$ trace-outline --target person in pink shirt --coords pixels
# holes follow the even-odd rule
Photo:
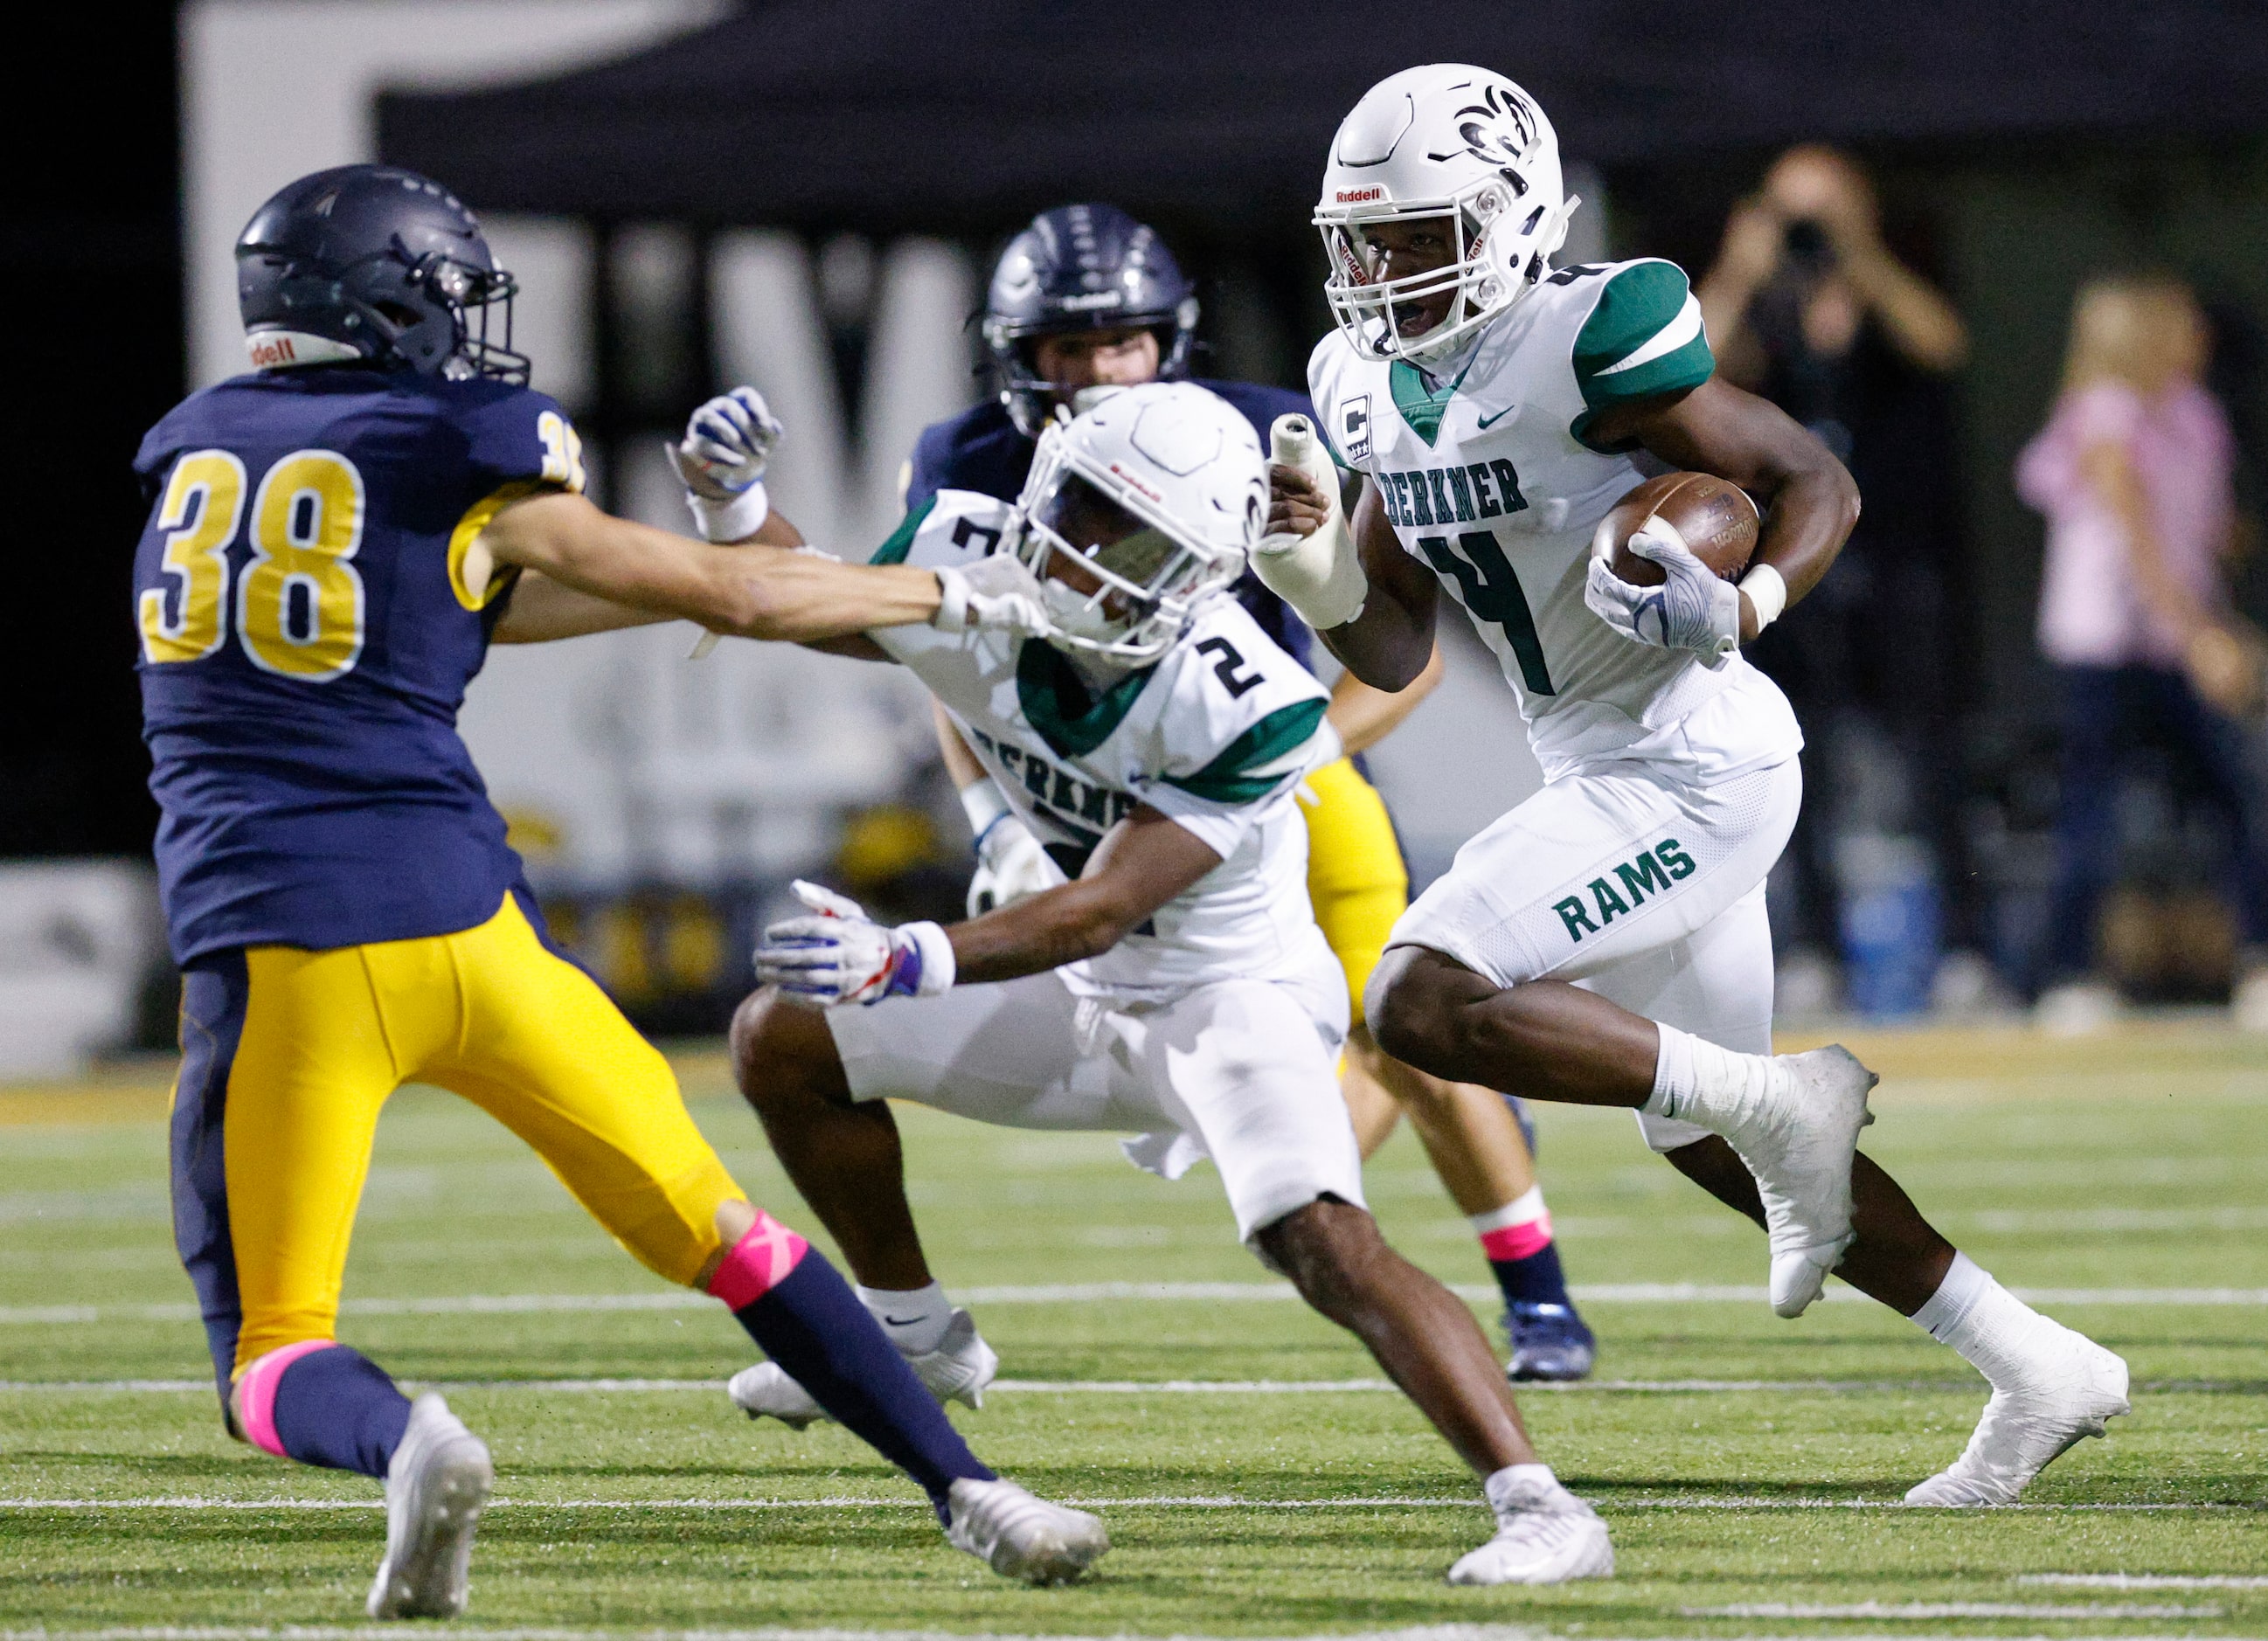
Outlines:
[[[2233,441],[2223,409],[2200,381],[2210,348],[2205,322],[2189,289],[2168,276],[2093,282],[2077,298],[2062,393],[2046,426],[2021,454],[2015,471],[2018,493],[2048,521],[2038,629],[2041,648],[2063,675],[2065,710],[2058,867],[2043,961],[2035,975],[2042,1023],[2061,1030],[2092,1029],[2116,1012],[2117,996],[2093,970],[2097,909],[2117,869],[2117,791],[2125,753],[2145,742],[2168,745],[2234,824],[2234,889],[2244,947],[2233,1004],[2241,1025],[2268,1030],[2268,835],[2243,751],[2243,720],[2260,708],[2264,654],[2259,639],[2228,604],[2223,567],[2234,543]]]

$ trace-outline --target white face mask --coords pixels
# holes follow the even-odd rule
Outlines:
[[[1107,599],[1084,594],[1060,581],[1048,578],[1042,582],[1042,602],[1063,636],[1107,644],[1124,636],[1124,624],[1110,618],[1106,612]]]

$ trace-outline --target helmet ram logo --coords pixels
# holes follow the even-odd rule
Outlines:
[[[1436,162],[1450,159],[1462,152],[1498,167],[1502,175],[1522,195],[1529,186],[1522,170],[1532,154],[1540,134],[1539,113],[1524,94],[1507,84],[1493,84],[1484,87],[1482,102],[1458,109],[1454,116],[1454,129],[1465,147],[1426,156]]]

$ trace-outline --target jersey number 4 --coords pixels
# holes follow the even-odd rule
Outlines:
[[[1478,619],[1498,624],[1517,660],[1526,688],[1533,695],[1556,695],[1531,612],[1515,572],[1492,534],[1484,530],[1460,533],[1454,549],[1445,536],[1417,537],[1416,545],[1439,573],[1455,580],[1469,611]]]
[[[331,681],[352,670],[364,647],[366,612],[364,583],[351,562],[361,547],[365,511],[364,483],[354,463],[333,451],[304,449],[284,457],[268,470],[251,496],[247,542],[252,557],[234,579],[234,629],[247,657],[266,672],[313,681]],[[173,467],[156,523],[166,534],[160,568],[173,584],[144,590],[136,606],[144,655],[151,665],[191,661],[213,654],[226,640],[232,574],[227,551],[244,523],[248,483],[244,464],[230,451],[210,449],[185,454]]]

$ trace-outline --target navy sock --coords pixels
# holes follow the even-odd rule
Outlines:
[[[834,1417],[909,1474],[929,1495],[942,1522],[948,1519],[947,1490],[955,1479],[996,1480],[995,1473],[976,1460],[938,1403],[840,1275],[816,1248],[806,1250],[791,1273],[753,1302],[733,1313],[759,1347]]]
[[[1543,1304],[1571,1305],[1556,1241],[1549,1242],[1534,1254],[1521,1259],[1490,1260],[1491,1269],[1507,1304]]]
[[[276,1382],[272,1415],[275,1432],[286,1455],[299,1461],[383,1478],[406,1427],[411,1405],[384,1371],[350,1348],[335,1346],[309,1352],[289,1364]]]

